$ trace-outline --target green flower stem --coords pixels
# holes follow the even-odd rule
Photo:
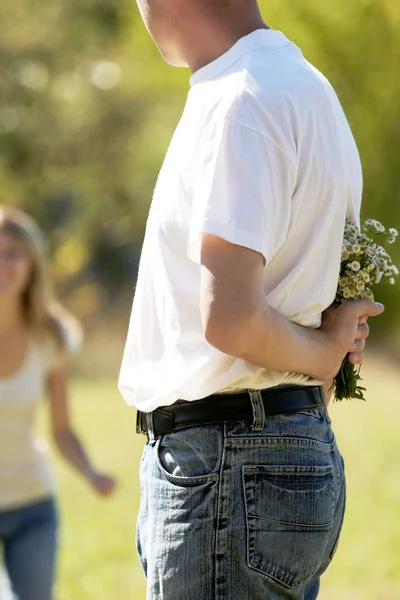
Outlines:
[[[360,375],[360,370],[361,366],[356,370],[355,366],[348,361],[347,355],[343,361],[340,369],[334,380],[332,388],[334,392],[334,401],[341,401],[344,399],[359,399],[365,401],[363,393],[366,389],[358,385],[359,381],[363,381]]]

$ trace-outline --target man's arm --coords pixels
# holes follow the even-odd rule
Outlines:
[[[204,333],[208,342],[222,352],[245,360],[255,365],[279,371],[301,373],[322,381],[330,380],[338,373],[343,358],[349,351],[353,352],[353,362],[362,362],[363,339],[369,334],[367,328],[359,324],[359,320],[382,313],[384,306],[364,300],[346,303],[329,313],[318,330],[305,328],[291,322],[266,304],[263,286],[264,259],[261,254],[240,246],[234,245],[218,237],[203,233],[201,253],[202,276],[201,293],[201,309]]]

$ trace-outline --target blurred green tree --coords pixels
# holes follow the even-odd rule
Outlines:
[[[188,88],[189,71],[166,66],[145,30],[134,2],[126,0],[90,0],[86,2],[55,0],[16,0],[0,4],[0,197],[0,202],[20,205],[36,217],[48,235],[54,274],[59,289],[82,317],[112,302],[127,289],[132,290],[152,191],[169,139],[181,113]],[[380,218],[387,226],[400,227],[399,179],[400,165],[400,79],[397,74],[400,61],[400,4],[387,0],[339,0],[323,4],[315,0],[260,0],[265,20],[273,27],[281,30],[301,47],[306,57],[329,78],[338,93],[358,143],[364,167],[364,217]],[[400,312],[395,311],[400,298],[400,286],[381,296],[387,307],[382,330],[400,322]],[[393,247],[394,257],[400,263],[400,248]]]

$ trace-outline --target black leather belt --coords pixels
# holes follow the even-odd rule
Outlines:
[[[152,424],[155,437],[185,428],[201,425],[214,424],[239,420],[253,420],[253,411],[249,392],[244,391],[239,393],[225,394],[215,394],[199,400],[191,401],[177,401],[174,405],[160,407],[150,413],[137,412],[137,433],[148,433],[147,415],[149,415]],[[260,390],[266,416],[291,413],[318,408],[324,405],[324,395],[321,387],[284,386]]]

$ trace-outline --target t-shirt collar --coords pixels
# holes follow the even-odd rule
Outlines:
[[[254,47],[259,45],[268,46],[282,46],[290,43],[284,34],[279,31],[271,29],[259,29],[241,38],[226,52],[215,60],[196,71],[190,78],[190,85],[192,86],[203,83],[215,78],[231,66],[250,46]]]

